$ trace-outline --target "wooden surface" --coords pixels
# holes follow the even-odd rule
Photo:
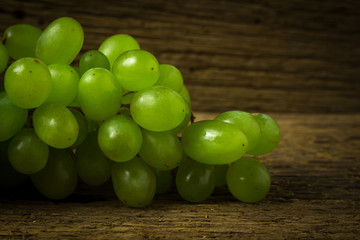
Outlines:
[[[0,238],[5,239],[113,239],[130,238],[141,239],[146,238],[153,239],[224,238],[245,239],[358,239],[360,235],[360,115],[320,114],[271,114],[277,119],[282,131],[283,140],[275,151],[260,158],[272,174],[272,184],[270,192],[266,199],[256,204],[246,204],[238,201],[224,188],[217,189],[208,200],[200,204],[190,204],[181,199],[174,190],[169,193],[156,196],[151,205],[143,209],[126,208],[114,195],[110,184],[95,189],[80,185],[73,196],[64,201],[56,202],[46,200],[28,185],[0,197]],[[215,115],[198,113],[198,119],[211,119]]]
[[[263,1],[205,0],[196,1],[188,0],[180,1],[150,0],[112,1],[61,1],[41,0],[33,1],[11,0],[0,0],[0,32],[12,24],[27,23],[43,28],[56,18],[64,16],[75,17],[83,26],[86,35],[83,50],[97,49],[103,40],[113,34],[126,33],[135,37],[143,49],[150,51],[158,58],[159,62],[173,64],[181,70],[192,97],[194,110],[215,112],[221,110],[241,109],[253,112],[305,112],[310,113],[341,112],[348,113],[360,111],[360,80],[360,2],[355,0],[340,1],[336,0],[321,1],[303,0],[288,1],[282,0]]]

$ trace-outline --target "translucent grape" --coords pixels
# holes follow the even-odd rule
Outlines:
[[[243,133],[244,133],[248,140],[248,147],[247,152],[248,152],[256,146],[260,138],[260,127],[255,117],[250,113],[245,112],[241,111],[229,111],[220,114],[214,119],[234,124],[235,125],[240,128]]]
[[[11,103],[5,92],[0,92],[0,141],[4,141],[11,138],[13,136],[23,127],[26,122],[28,114],[28,110],[20,108]]]
[[[34,108],[40,106],[46,100],[49,95],[51,91],[51,76],[50,72],[45,64],[41,61],[37,59],[33,58],[21,58],[10,65],[5,74],[4,86],[8,96],[12,103],[22,108],[27,108],[25,109]]]
[[[77,179],[78,179],[76,171],[73,153],[71,150],[67,149],[62,150],[50,148],[48,161],[46,165],[43,169],[36,173],[30,176],[32,182],[36,189],[43,195],[48,198],[58,200],[63,199],[67,197],[73,193],[77,185]]]
[[[186,113],[186,104],[182,97],[178,93],[171,89],[166,87],[160,86],[154,86],[140,91],[135,94],[130,104],[130,108],[131,114],[135,122],[142,127],[148,130],[155,131],[167,131],[176,127],[182,123],[185,117]]]
[[[281,139],[281,136],[279,127],[275,120],[266,114],[256,113],[257,114],[253,114],[255,118],[258,122],[261,130],[260,138],[257,144],[252,150],[248,151],[248,154],[255,155],[262,155],[271,152],[279,143]]]
[[[68,148],[74,144],[78,136],[79,131],[79,127],[76,119],[69,109],[62,105],[57,103],[45,103],[39,107],[34,111],[33,118],[33,123],[35,131],[39,138],[47,144],[55,148]]]
[[[97,137],[97,132],[91,132],[87,137],[82,144],[80,144],[76,150],[76,166],[77,172],[81,180],[85,183],[91,186],[98,186],[104,184],[110,178],[111,172],[112,163],[103,153],[100,148],[98,144]]]
[[[215,182],[215,187],[219,187],[225,185],[226,183],[226,177],[227,171],[229,167],[228,163],[223,165],[216,165],[214,166]]]
[[[75,19],[67,17],[62,17],[57,19],[50,23],[42,33],[39,38],[36,46],[35,53],[36,57],[42,60],[48,65],[55,63],[69,64],[73,61],[80,51],[82,47],[84,39],[84,33],[82,28],[80,24]]]
[[[123,88],[129,91],[137,91],[152,86],[156,82],[159,77],[159,64],[156,58],[150,53],[146,51],[142,50],[131,50],[121,54],[114,63],[112,68],[112,72]]]
[[[78,110],[70,108],[71,109],[69,109],[76,119],[77,122],[79,127],[79,133],[77,138],[75,142],[71,147],[74,148],[78,146],[83,142],[86,137],[88,133],[88,122],[83,114],[78,111]]]
[[[176,176],[176,185],[178,192],[182,198],[190,202],[201,202],[205,200],[210,196],[214,189],[215,183],[214,166],[200,163],[191,159],[187,158],[181,164],[178,169]]]
[[[171,170],[178,166],[183,156],[183,151],[181,143],[177,136],[173,133],[165,132],[154,132],[143,129],[142,131],[143,139],[141,149],[139,153],[142,160],[152,167],[161,170]]]
[[[84,73],[81,78],[79,84],[78,97],[81,108],[86,116],[87,115],[90,119],[98,121],[104,120],[113,116],[119,111],[121,104],[122,92],[117,83],[112,73],[107,70],[103,68],[93,68]]]
[[[107,39],[102,42],[98,50],[104,54],[108,59],[112,68],[113,64],[120,54],[129,50],[140,49],[139,45],[135,39],[129,35],[125,34],[117,34],[107,38]]]
[[[179,93],[190,106],[191,106],[191,102],[190,95],[185,85],[183,85],[183,86]]]
[[[25,174],[33,174],[39,171],[44,168],[47,162],[49,154],[49,147],[42,141],[40,139],[32,128],[24,128],[12,139],[9,145],[8,150],[8,154],[9,160],[13,167],[19,172]]]
[[[243,156],[247,149],[248,142],[246,137],[239,128],[232,124],[220,121],[212,120],[204,120],[189,125],[184,131],[182,135],[182,144],[185,152],[188,156],[197,161],[208,164],[225,164],[233,162]]]
[[[6,48],[1,42],[0,44],[0,73],[2,73],[6,68],[9,61],[9,56]]]
[[[155,173],[156,177],[156,193],[158,194],[160,193],[164,193],[170,190],[172,186],[173,182],[173,180],[172,171],[164,171],[153,168],[153,172]]]
[[[114,161],[118,162],[122,162],[127,161],[135,157],[139,153],[142,143],[142,135],[141,131],[139,127],[129,116],[123,115],[116,115],[102,123],[99,129],[98,136],[98,142],[101,149],[107,157]]]
[[[66,106],[73,102],[76,97],[78,92],[79,76],[73,68],[68,65],[64,64],[52,64],[48,66],[50,71],[52,80],[52,88],[50,94],[46,100],[48,102],[53,102],[60,103]]]
[[[157,82],[153,85],[161,86],[165,86],[170,88],[179,93],[182,89],[184,84],[183,83],[183,78],[181,72],[175,67],[171,65],[167,64],[160,64],[159,66],[159,70],[160,74],[158,79]]]
[[[129,161],[124,162],[115,164],[112,169],[112,179],[114,191],[121,202],[128,206],[135,207],[143,207],[149,204],[152,200],[155,194],[156,190],[156,177],[154,173],[151,168],[147,165],[146,165],[140,158],[136,157]]]
[[[122,98],[122,104],[130,104],[130,103],[132,99],[135,94],[134,92],[129,92],[125,94],[124,94]]]
[[[7,28],[4,33],[5,41],[5,45],[7,49],[10,56],[15,59],[18,59],[26,57],[35,57],[35,50],[37,42],[42,32],[41,29],[31,25],[25,24],[16,24],[18,25],[13,25]]]
[[[245,202],[252,203],[257,202],[265,198],[269,191],[271,183],[271,178],[269,173],[265,166],[261,162],[256,159],[248,157],[244,157],[235,162],[231,164],[228,170],[226,178],[228,187],[233,196],[239,200]]]
[[[110,70],[110,65],[109,61],[105,55],[101,52],[96,50],[92,50],[85,52],[82,56],[79,63],[79,71],[80,75],[81,75],[91,68],[104,68],[108,70]]]
[[[190,106],[185,100],[186,106],[185,112],[186,114],[182,123],[173,129],[169,130],[169,132],[172,132],[177,134],[183,131],[188,125],[191,120],[192,113],[190,107]]]
[[[13,168],[9,161],[8,156],[8,146],[10,141],[0,141],[0,189],[8,189],[13,188],[20,185],[22,183],[27,179],[27,175],[23,174],[20,173]]]

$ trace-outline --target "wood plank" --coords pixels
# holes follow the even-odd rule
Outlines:
[[[358,1],[337,1],[333,0],[322,2],[305,0],[287,1],[280,0],[272,1],[203,1],[165,1],[161,0],[109,1],[106,4],[100,1],[63,1],[57,2],[49,0],[31,1],[14,0],[10,1],[0,0],[0,31],[13,24],[20,23],[29,23],[43,28],[55,18],[63,16],[75,17],[84,26],[85,38],[83,52],[90,49],[96,49],[105,38],[116,33],[128,33],[138,40],[142,48],[155,54],[160,63],[168,63],[177,66],[182,72],[191,94],[194,98],[194,110],[199,111],[216,111],[220,109],[228,110],[240,107],[246,111],[299,112],[338,112],[351,113],[360,111],[360,83],[359,79],[360,71],[360,26],[360,5]]]
[[[360,234],[360,161],[360,115],[322,114],[270,114],[279,122],[283,138],[276,151],[259,158],[268,168],[272,176],[272,184],[270,192],[266,199],[256,204],[247,204],[239,202],[224,188],[217,189],[209,199],[200,204],[187,203],[178,196],[175,190],[156,196],[151,205],[143,209],[136,209],[123,206],[112,191],[110,183],[94,189],[81,184],[73,195],[67,200],[56,202],[47,200],[39,195],[29,184],[15,191],[2,193],[0,200],[0,238],[7,239],[114,239],[123,238],[178,239],[199,238],[270,239],[308,238],[325,239],[356,239]],[[197,120],[214,118],[214,114],[196,112]]]

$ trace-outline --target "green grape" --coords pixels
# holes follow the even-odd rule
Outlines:
[[[30,176],[32,182],[36,189],[43,195],[48,198],[58,200],[63,199],[67,197],[73,193],[77,185],[77,176],[73,153],[70,149],[56,149],[50,148],[48,161],[46,165],[43,169],[36,173]]]
[[[99,129],[98,136],[98,142],[101,149],[107,157],[114,161],[118,162],[122,162],[127,161],[135,157],[139,153],[142,143],[142,135],[141,131],[139,127],[129,116],[123,115],[116,115],[102,123]]]
[[[170,190],[172,186],[173,182],[173,178],[172,173],[171,171],[164,171],[154,168],[152,169],[156,176],[156,192],[157,194],[162,193],[164,193]]]
[[[233,196],[239,200],[244,202],[251,203],[257,202],[265,198],[269,191],[271,183],[271,178],[269,173],[265,166],[261,162],[254,158],[244,157],[231,164],[227,172],[226,179],[228,187]]]
[[[81,78],[79,84],[78,97],[81,108],[85,115],[87,115],[91,119],[98,121],[104,120],[115,115],[119,111],[121,104],[122,92],[117,83],[112,73],[107,70],[103,68],[93,68],[84,73]]]
[[[80,108],[80,104],[77,96],[76,96],[73,101],[69,104],[66,106]]]
[[[130,92],[126,93],[124,96],[123,94],[122,100],[122,104],[126,104],[124,105],[130,104],[130,103],[132,99],[135,94],[135,92]]]
[[[82,47],[84,39],[84,33],[82,28],[79,22],[72,18],[66,17],[62,17],[55,20],[47,26],[40,36],[37,42],[35,53],[36,57],[42,60],[48,65],[55,63],[69,64],[73,61],[80,51]]]
[[[189,93],[185,85],[183,85],[183,86],[179,93],[190,106],[191,106],[191,101]]]
[[[109,61],[105,55],[101,52],[97,50],[90,50],[83,54],[81,58],[79,63],[79,67],[80,75],[81,75],[91,68],[104,68],[108,70],[110,70],[110,65]]]
[[[72,66],[72,67],[76,72],[78,75],[80,79],[82,75],[80,72],[80,68],[76,66]]]
[[[33,123],[36,134],[38,135],[40,139],[50,146],[56,148],[67,148],[73,145],[77,139],[79,131],[79,127],[76,119],[69,109],[62,105],[57,103],[45,103],[39,107],[34,111],[33,118]]]
[[[97,131],[99,129],[100,125],[100,123],[96,121],[91,119],[85,115],[85,118],[87,122],[88,128],[88,133],[90,133],[94,131]]]
[[[214,166],[200,163],[191,159],[187,158],[181,164],[178,169],[176,176],[176,185],[178,192],[182,198],[190,202],[201,202],[206,200],[210,196],[213,191],[215,187],[215,181]]]
[[[13,136],[23,127],[26,122],[28,115],[28,110],[20,108],[11,103],[5,92],[0,92],[0,120],[1,118],[0,125],[0,141],[4,141],[11,138]]]
[[[102,42],[98,50],[104,54],[108,59],[112,68],[113,64],[120,54],[121,54],[129,50],[140,49],[139,45],[135,39],[129,35],[125,34],[115,34],[117,35],[112,35]]]
[[[77,122],[79,127],[79,133],[77,138],[75,142],[71,147],[72,148],[74,148],[80,145],[85,139],[88,133],[88,122],[83,114],[78,111],[78,110],[70,108],[69,110],[70,110],[76,119]]]
[[[225,165],[216,165],[214,166],[215,182],[215,187],[219,187],[225,185],[226,183],[226,176],[229,165],[227,164],[223,164]]]
[[[184,119],[182,123],[173,129],[169,130],[169,132],[172,132],[177,134],[183,131],[188,125],[191,119],[192,113],[190,107],[190,106],[185,100],[186,105],[186,109],[185,110],[186,114]]]
[[[275,120],[266,114],[256,113],[257,114],[253,114],[255,118],[258,122],[261,130],[260,138],[256,146],[250,151],[248,151],[248,154],[255,155],[262,155],[271,152],[279,143],[281,139],[281,136],[279,127]]]
[[[243,133],[244,133],[248,140],[248,147],[247,152],[248,152],[254,148],[257,144],[260,138],[260,127],[257,121],[254,116],[250,113],[245,112],[241,111],[229,111],[219,114],[215,119],[233,124],[240,128]]]
[[[130,109],[126,107],[122,107],[119,112],[119,114],[125,115],[131,117]]]
[[[9,161],[8,156],[8,146],[10,141],[0,141],[0,189],[8,189],[13,188],[18,186],[22,183],[27,179],[27,175],[19,173],[19,172],[14,169]]]
[[[225,164],[233,162],[239,159],[247,151],[248,142],[246,137],[239,128],[232,124],[220,121],[212,120],[204,120],[189,125],[184,131],[182,135],[182,143],[185,153],[194,160],[207,164]]]
[[[131,114],[135,122],[142,127],[148,130],[155,131],[167,131],[176,127],[181,124],[184,120],[186,113],[186,104],[182,97],[178,93],[171,89],[163,86],[154,86],[140,91],[135,94],[130,104],[130,108]]]
[[[70,66],[65,64],[52,64],[48,66],[50,71],[52,79],[52,88],[50,94],[46,100],[48,102],[53,102],[60,103],[66,106],[73,102],[77,96],[79,80],[79,77],[75,70]]]
[[[139,153],[142,160],[152,167],[161,170],[171,170],[177,167],[181,160],[183,156],[183,151],[181,143],[177,136],[175,134],[167,132],[154,132],[143,129],[142,132],[143,139],[141,149]]]
[[[6,68],[9,61],[9,57],[8,52],[5,46],[1,43],[0,44],[0,73],[2,73]]]
[[[118,57],[114,63],[112,68],[112,72],[123,88],[129,91],[138,91],[147,88],[151,86],[156,82],[159,77],[159,64],[156,58],[150,53],[146,51],[142,50],[129,50]]]
[[[160,74],[158,79],[156,83],[153,85],[161,86],[165,86],[170,88],[179,93],[182,89],[184,84],[183,83],[183,78],[180,71],[175,67],[171,65],[167,64],[160,64],[159,66],[159,70]]]
[[[4,86],[8,96],[12,103],[22,108],[28,109],[37,107],[44,103],[51,91],[52,84],[51,75],[49,70],[47,66],[41,61],[37,59],[33,58],[21,58],[10,65],[5,74]]]
[[[112,170],[112,179],[113,187],[118,199],[126,205],[132,207],[143,207],[149,204],[152,200],[155,194],[156,190],[156,177],[154,173],[151,168],[147,165],[140,159],[140,158],[136,157],[129,161],[114,164]]]
[[[82,144],[80,144],[76,150],[76,166],[77,172],[81,180],[85,183],[91,186],[98,186],[104,184],[110,178],[111,172],[112,163],[103,153],[100,148],[98,144],[97,138],[98,132],[91,132],[87,137]]]
[[[5,40],[5,45],[7,49],[10,56],[15,59],[18,59],[26,57],[35,57],[35,50],[37,42],[42,32],[41,29],[31,25],[25,24],[18,24],[10,26],[6,29],[4,34]]]
[[[10,142],[8,149],[8,154],[9,160],[12,165],[14,169],[21,173],[26,174],[32,174],[37,172],[44,168],[47,162],[49,154],[49,147],[42,141],[40,139],[32,128],[23,128],[18,134],[14,136]]]

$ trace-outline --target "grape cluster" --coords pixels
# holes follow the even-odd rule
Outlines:
[[[183,199],[192,202],[201,202],[210,196],[215,187],[227,184],[229,190],[236,198],[244,202],[258,202],[267,195],[271,182],[269,172],[260,161],[246,155],[261,155],[271,152],[280,142],[280,130],[274,119],[264,114],[253,114],[237,110],[222,113],[214,119],[194,122],[189,94],[178,69],[170,64],[160,64],[150,52],[142,50],[136,40],[127,34],[119,34],[111,36],[102,42],[98,49],[85,52],[80,59],[78,67],[73,64],[83,45],[84,33],[81,25],[74,18],[64,17],[55,20],[43,30],[27,24],[14,25],[6,29],[0,48],[0,71],[5,73],[0,85],[0,188],[7,188],[17,186],[29,177],[37,190],[49,199],[63,199],[73,194],[79,179],[90,186],[99,186],[111,179],[116,196],[126,205],[134,207],[143,207],[151,202],[155,194],[169,191],[174,181],[178,192]]]

